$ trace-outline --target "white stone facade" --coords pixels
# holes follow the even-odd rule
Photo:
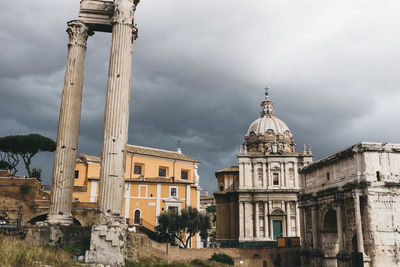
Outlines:
[[[236,244],[246,247],[248,243],[259,243],[260,247],[265,242],[277,241],[277,237],[300,237],[300,215],[297,206],[297,195],[300,190],[300,181],[298,170],[312,162],[312,153],[310,147],[301,152],[295,152],[295,143],[289,129],[286,124],[274,115],[273,102],[269,100],[268,90],[265,98],[261,105],[262,109],[261,116],[251,124],[245,137],[245,141],[238,154],[238,167],[233,167],[216,172],[219,191],[215,193],[217,208],[217,238],[220,243]],[[235,223],[225,221],[227,217],[239,222]],[[234,173],[238,173],[237,178]]]
[[[400,233],[400,144],[376,143],[360,143],[314,163],[300,170],[302,177],[302,190],[299,197],[299,205],[301,209],[301,243],[303,251],[302,266],[361,266],[357,261],[364,266],[400,266]]]

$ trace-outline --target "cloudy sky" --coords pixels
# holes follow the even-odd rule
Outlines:
[[[176,149],[178,140],[181,140],[184,153],[201,161],[200,172],[202,187],[212,191],[216,188],[214,171],[236,164],[236,153],[251,122],[258,118],[265,87],[268,83],[277,116],[287,123],[295,137],[298,152],[304,143],[311,144],[316,160],[360,141],[380,141],[400,143],[400,15],[400,2],[396,0],[342,0],[330,1],[308,0],[249,0],[245,1],[229,0],[142,0],[136,12],[136,22],[139,28],[139,37],[134,48],[132,93],[129,143],[172,150]],[[19,134],[38,133],[56,139],[58,114],[63,84],[67,46],[66,21],[78,18],[79,0],[21,0],[4,2],[0,11],[0,136]],[[86,62],[83,105],[79,146],[79,153],[96,155],[100,153],[109,52],[111,34],[97,33],[89,38]],[[42,167],[46,185],[51,182],[53,154],[44,152],[34,160],[33,166]],[[21,165],[20,174],[25,174]]]

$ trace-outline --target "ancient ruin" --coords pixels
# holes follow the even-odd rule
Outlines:
[[[399,240],[400,218],[399,214],[400,202],[399,178],[400,174],[400,144],[361,142],[344,150],[322,159],[300,170],[302,178],[302,189],[299,195],[299,206],[301,213],[301,232],[302,266],[399,266]]]
[[[101,161],[101,170],[98,212],[92,230],[90,251],[86,252],[86,262],[116,266],[124,264],[124,247],[126,223],[121,215],[123,201],[125,149],[127,143],[129,118],[129,105],[131,82],[131,70],[133,43],[137,36],[137,29],[134,23],[134,12],[140,0],[117,0],[113,1],[87,0],[81,0],[79,18],[69,22],[67,31],[69,36],[68,50],[64,86],[60,111],[56,153],[54,163],[50,211],[47,221],[48,225],[71,225],[73,221],[71,210],[72,206],[72,194],[74,171],[78,142],[81,110],[84,66],[87,38],[97,31],[112,33],[112,42],[110,55],[103,135],[103,141]]]

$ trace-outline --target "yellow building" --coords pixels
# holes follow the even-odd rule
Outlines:
[[[125,174],[125,189],[123,207],[123,214],[130,225],[142,226],[154,232],[157,224],[157,218],[162,212],[170,210],[175,210],[179,211],[184,208],[191,206],[198,209],[200,205],[200,194],[199,177],[197,171],[200,162],[185,155],[178,148],[177,152],[138,146],[128,145],[127,150]],[[86,155],[81,155],[76,164],[73,197],[74,201],[87,202],[96,202],[99,188],[100,166],[100,158]],[[191,247],[196,248],[200,247],[200,239],[195,236],[192,241]]]

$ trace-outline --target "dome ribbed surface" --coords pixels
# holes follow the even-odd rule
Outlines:
[[[283,135],[285,131],[289,131],[290,134],[290,130],[286,124],[281,120],[273,116],[266,116],[259,118],[251,124],[251,125],[248,130],[247,135],[248,137],[252,131],[253,132],[258,136],[260,135],[264,135],[268,130],[272,130],[274,131],[276,135]]]

